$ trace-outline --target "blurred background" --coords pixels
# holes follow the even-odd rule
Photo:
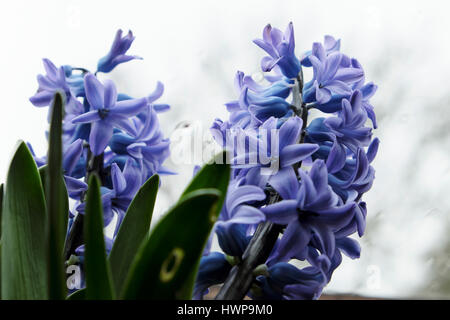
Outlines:
[[[235,98],[233,80],[236,70],[257,75],[263,52],[250,41],[261,36],[262,29],[267,23],[284,30],[290,20],[294,23],[297,55],[311,48],[312,42],[322,40],[326,33],[342,39],[342,51],[358,59],[365,68],[367,80],[379,84],[379,91],[372,100],[379,120],[379,129],[374,132],[382,141],[374,166],[377,172],[374,187],[365,197],[369,211],[367,233],[361,241],[362,251],[361,259],[354,261],[345,258],[325,292],[391,298],[450,298],[450,55],[448,1],[325,1],[315,2],[299,0],[287,1],[111,1],[29,1],[17,0],[0,3],[0,18],[3,43],[0,55],[0,79],[1,101],[0,134],[1,138],[0,181],[4,181],[12,150],[18,138],[31,142],[39,156],[46,153],[46,109],[34,108],[28,100],[37,88],[36,75],[44,72],[41,59],[46,56],[57,65],[69,64],[94,70],[99,58],[107,53],[117,28],[131,29],[137,37],[129,53],[144,57],[144,61],[134,61],[120,66],[108,76],[116,81],[120,91],[136,96],[145,96],[153,90],[158,79],[167,86],[162,102],[171,104],[173,110],[160,116],[164,132],[169,137],[182,120],[207,129],[215,118],[227,119],[224,103]],[[179,195],[192,176],[193,164],[169,164],[179,175],[164,178],[156,209],[159,217]]]

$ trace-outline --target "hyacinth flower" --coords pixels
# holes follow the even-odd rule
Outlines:
[[[350,99],[351,100],[343,99],[342,102],[342,110],[338,112],[338,116],[326,118],[324,121],[324,125],[328,127],[331,133],[333,133],[338,141],[346,146],[355,153],[358,147],[366,147],[370,143],[372,134],[372,129],[364,126],[367,120],[367,114],[362,105],[362,94],[359,90],[355,90]]]
[[[336,40],[333,36],[329,35],[325,35],[324,38],[323,47],[327,55],[337,51],[340,51],[341,44],[341,40],[339,39]],[[301,65],[307,67],[312,67],[312,64],[309,59],[313,51],[309,51],[304,53],[301,59]]]
[[[376,173],[370,163],[374,160],[379,143],[366,123],[369,118],[376,129],[376,117],[370,99],[378,88],[372,82],[365,83],[364,70],[358,61],[340,52],[341,41],[326,35],[324,43],[313,43],[313,50],[305,53],[298,59],[295,53],[292,24],[289,24],[286,34],[267,25],[263,32],[263,39],[254,42],[270,55],[262,59],[261,70],[264,74],[264,83],[258,83],[240,71],[234,79],[239,98],[226,104],[229,116],[227,120],[216,119],[211,128],[215,140],[232,155],[232,172],[229,187],[239,184],[257,186],[268,195],[263,201],[253,201],[244,204],[254,208],[254,217],[246,217],[246,221],[256,221],[262,211],[266,218],[258,224],[233,223],[233,216],[223,214],[215,229],[220,247],[226,255],[205,251],[200,268],[209,272],[197,278],[203,291],[210,284],[225,283],[218,295],[218,299],[240,299],[249,294],[254,299],[317,299],[342,261],[342,253],[353,259],[359,258],[361,248],[356,240],[349,237],[355,233],[362,237],[366,228],[367,205],[362,199],[373,183]],[[301,67],[313,67],[313,78],[306,82]],[[292,260],[308,261],[311,267],[300,269],[291,264]],[[312,107],[328,115],[310,119]],[[228,260],[235,270],[224,280],[223,273],[231,267],[223,261]],[[267,254],[260,259],[258,250],[262,250]],[[202,298],[202,291],[196,291],[196,298]],[[269,107],[254,102],[267,101]],[[236,282],[245,283],[245,286],[232,286]],[[233,188],[226,197],[232,200]],[[302,148],[309,148],[308,152],[301,153]],[[275,166],[280,170],[266,170]],[[258,161],[260,155],[265,162]],[[254,281],[255,271],[258,275]]]
[[[108,253],[115,241],[120,227],[133,198],[145,182],[156,173],[173,173],[163,165],[170,154],[170,141],[163,135],[157,115],[169,110],[170,106],[160,101],[164,91],[164,85],[158,81],[154,91],[142,98],[135,99],[124,93],[118,93],[112,80],[99,81],[94,73],[85,68],[64,65],[58,68],[47,59],[43,60],[47,74],[38,76],[38,93],[29,99],[36,106],[50,105],[56,92],[61,92],[65,98],[62,140],[63,145],[62,168],[68,196],[74,203],[70,202],[68,229],[64,257],[67,261],[71,255],[78,255],[77,261],[83,262],[84,244],[76,241],[83,232],[83,218],[86,212],[86,197],[89,177],[94,174],[99,176],[104,225],[112,230],[112,234],[105,238]],[[125,55],[134,39],[130,31],[124,38],[120,29],[107,56],[99,60],[97,72],[109,72],[119,64],[138,57]],[[47,164],[47,157],[37,157],[29,146],[38,168]],[[126,137],[126,143],[118,144],[115,137]]]
[[[203,256],[200,261],[200,264],[194,289],[193,294],[193,299],[200,300],[209,292],[208,288],[214,285],[222,283],[226,278],[228,274],[232,267],[223,254],[219,252],[212,252],[211,254]]]
[[[107,55],[100,59],[97,66],[97,72],[102,72],[107,73],[113,70],[117,65],[136,59],[143,59],[141,57],[126,54],[133,42],[135,38],[131,30],[124,36],[122,38],[123,31],[119,29],[116,33],[113,43],[110,50]]]
[[[270,179],[270,183],[281,196],[283,200],[277,203],[268,205],[262,209],[268,219],[278,224],[287,226],[278,248],[277,257],[280,261],[287,261],[294,257],[305,257],[305,248],[311,240],[311,236],[314,232],[325,246],[327,255],[334,255],[335,244],[334,232],[347,226],[354,216],[355,203],[344,204],[328,184],[328,174],[325,163],[320,160],[316,160],[308,174],[300,170],[301,183],[299,184],[294,170],[289,167]]]
[[[268,86],[261,85],[255,82],[252,77],[246,76],[243,72],[239,71],[236,73],[234,85],[239,95],[239,99],[224,104],[230,113],[230,122],[233,124],[239,124],[239,127],[245,128],[249,127],[253,128],[258,126],[272,116],[281,117],[287,114],[291,108],[291,104],[284,100],[291,94],[293,84],[291,80],[283,78],[275,82]]]
[[[259,285],[259,290],[252,290],[252,297],[257,300],[260,298],[274,300],[309,300],[318,298],[326,281],[326,277],[320,269],[315,267],[308,267],[300,269],[292,265],[292,264],[280,262],[268,268],[267,275],[257,277],[257,281]]]
[[[264,50],[269,56],[263,58],[261,62],[262,70],[266,72],[272,70],[275,66],[279,67],[284,76],[291,78],[296,78],[300,71],[300,62],[294,53],[295,43],[293,24],[289,23],[288,27],[284,33],[278,29],[273,27],[269,24],[263,29],[263,39],[255,39],[254,43]]]
[[[253,203],[262,201],[266,199],[266,195],[263,189],[254,185],[244,185],[242,179],[234,182],[229,186],[226,200],[219,216],[217,224],[222,226],[234,224],[256,224],[264,220],[264,214],[255,207],[248,205],[248,203]]]
[[[304,98],[306,102],[311,102],[315,101],[319,104],[324,104],[330,101],[333,95],[333,94],[342,95],[349,95],[352,91],[352,85],[360,81],[364,76],[364,72],[361,68],[348,65],[348,58],[340,52],[335,51],[328,54],[321,43],[314,43],[312,53],[309,57],[309,60],[312,65],[314,73],[314,77],[305,87],[305,91]]]
[[[164,91],[164,84],[159,81],[158,80],[156,87],[153,92],[146,97],[147,101],[148,104],[152,106],[154,111],[157,113],[163,113],[170,110],[170,106],[167,104],[157,103],[153,103],[157,100],[163,95]],[[126,94],[120,93],[118,95],[118,101],[128,100],[133,99],[132,97]]]
[[[163,134],[160,128],[157,115],[153,105],[149,105],[136,117],[132,119],[137,132],[136,136],[131,136],[125,132],[119,131],[114,133],[109,144],[113,152],[120,156],[119,158],[115,157],[110,161],[115,161],[122,162],[120,155],[125,155],[131,157],[141,164],[141,166],[146,172],[146,176],[149,177],[155,173],[162,174],[173,174],[173,172],[161,164],[166,160],[170,153],[169,147],[170,143],[169,139],[164,138]]]
[[[147,104],[146,98],[117,101],[117,91],[114,83],[110,80],[106,80],[104,85],[92,74],[87,74],[84,79],[86,93],[86,97],[91,107],[91,110],[72,119],[72,123],[91,123],[91,129],[89,139],[90,148],[94,155],[98,155],[102,153],[108,144],[113,134],[114,126],[121,129],[132,135],[137,134],[136,129],[133,124],[129,119],[132,116],[138,114]]]
[[[110,195],[112,204],[111,208],[116,210],[118,214],[118,220],[114,234],[115,237],[124,217],[127,209],[143,182],[143,177],[140,169],[137,163],[130,157],[126,162],[124,169],[121,171],[117,164],[113,163],[111,166],[111,171],[112,189]]]
[[[250,143],[248,150],[232,159],[232,163],[235,168],[260,168],[264,175],[276,174],[278,170],[292,165],[305,159],[314,153],[318,149],[318,145],[308,143],[298,144],[302,126],[302,120],[298,117],[292,117],[283,123],[278,130],[278,123],[276,118],[272,117],[261,125],[260,130],[260,136]],[[274,145],[273,142],[280,142]],[[278,133],[277,137],[273,136]]]
[[[66,71],[64,67],[57,68],[49,59],[43,59],[43,64],[47,75],[38,75],[37,79],[38,81],[39,87],[36,94],[29,99],[32,104],[37,107],[45,107],[50,105],[56,92],[58,91],[63,92],[66,99],[66,107],[69,112],[73,112],[82,108],[81,103],[75,98],[76,94],[74,91],[72,86],[68,82],[66,78]]]

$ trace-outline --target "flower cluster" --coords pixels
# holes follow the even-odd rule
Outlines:
[[[223,253],[211,251],[209,243],[202,258],[195,288],[195,297],[201,299],[211,285],[223,283],[234,264],[238,264],[259,223],[269,221],[280,227],[282,231],[271,252],[257,276],[248,295],[255,299],[317,299],[342,260],[342,253],[353,259],[360,256],[360,245],[351,235],[357,232],[361,237],[364,233],[367,210],[361,196],[370,189],[374,179],[374,170],[370,163],[374,160],[380,140],[372,137],[372,129],[377,127],[375,114],[369,100],[378,88],[372,83],[366,83],[363,70],[358,61],[340,52],[340,41],[326,35],[324,43],[314,43],[312,49],[299,58],[294,54],[295,44],[293,26],[291,22],[284,33],[269,25],[264,28],[262,38],[253,41],[268,54],[260,63],[265,79],[260,83],[239,71],[234,79],[239,99],[225,104],[230,114],[227,122],[217,119],[212,125],[212,133],[216,141],[231,153],[232,173],[225,204],[214,229]],[[302,68],[313,68],[313,78],[308,82],[304,82]],[[309,111],[312,107],[324,113],[323,117],[308,119]],[[306,262],[309,266],[298,269],[296,261]]]
[[[118,65],[136,58],[126,54],[134,39],[131,30],[125,37],[119,29],[107,55],[99,60],[96,72],[92,73],[85,69],[68,66],[57,67],[49,59],[44,59],[45,75],[38,75],[38,92],[30,98],[31,103],[38,107],[51,106],[55,92],[61,92],[65,98],[65,106],[63,124],[63,166],[64,176],[69,196],[75,203],[69,215],[69,231],[73,221],[78,214],[84,214],[84,199],[87,188],[87,179],[90,173],[95,171],[100,177],[105,226],[114,223],[112,236],[106,239],[110,247],[132,199],[144,182],[154,174],[172,174],[163,164],[169,154],[169,139],[165,138],[159,125],[158,114],[169,109],[169,105],[156,102],[164,92],[163,84],[158,82],[155,90],[148,96],[136,99],[117,91],[116,86],[112,80],[100,81],[97,76],[99,72],[108,73]],[[46,157],[34,157],[39,167],[46,164]],[[77,248],[77,253],[82,255],[83,246]]]

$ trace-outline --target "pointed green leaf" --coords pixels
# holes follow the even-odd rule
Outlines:
[[[64,177],[61,177],[61,181],[62,193],[67,195],[66,197],[63,197],[64,201],[64,209],[62,209],[62,212],[67,212],[67,216],[63,220],[63,225],[62,230],[65,230],[63,234],[63,246],[64,244],[64,240],[66,236],[67,230],[68,217],[69,207],[69,200],[65,182]],[[48,190],[47,192],[48,182],[47,184],[48,176],[48,165],[43,165],[38,169],[42,183],[46,200],[47,202]]]
[[[147,238],[149,230],[155,202],[159,184],[159,175],[154,175],[141,187],[131,203],[124,218],[109,256],[109,260],[113,277],[116,293],[122,292],[125,280],[132,262],[143,240]]]
[[[1,262],[2,282],[2,299],[44,299],[48,298],[47,279],[46,221],[46,207],[42,184],[34,159],[24,142],[19,142],[8,171],[4,198],[2,218],[2,254],[3,258]]]
[[[1,240],[2,230],[2,225],[1,220],[2,222],[2,212],[3,204],[4,190],[4,186],[2,183],[0,186],[0,238]]]
[[[228,164],[224,164],[225,161],[226,163],[227,153],[224,151],[215,156],[211,162],[203,166],[201,170],[195,175],[191,182],[181,195],[180,200],[186,195],[191,192],[200,189],[211,188],[215,188],[221,191],[222,195],[217,208],[220,213],[222,205],[226,195],[226,191],[228,187],[230,176],[230,168]]]
[[[48,261],[49,299],[65,299],[67,290],[66,286],[63,257],[62,257],[66,232],[68,216],[68,196],[63,177],[62,160],[62,136],[63,102],[63,96],[57,92],[53,100],[51,122],[49,136],[48,167],[46,171],[45,185],[47,205],[48,231],[47,243],[48,247]]]
[[[184,298],[179,296],[183,291],[184,283],[196,265],[215,219],[216,205],[221,193],[215,189],[201,189],[188,194],[170,210],[168,214],[162,218],[151,234],[149,238],[141,247],[131,267],[130,272],[127,278],[123,298],[128,299],[169,299]]]
[[[86,288],[81,288],[83,289],[78,290],[71,294],[65,299],[67,300],[85,300],[86,298]]]
[[[2,284],[1,279],[1,259],[2,261],[1,256],[2,252],[1,254],[2,243],[2,239],[0,237],[0,290],[1,288],[1,282]],[[0,300],[2,299],[1,296],[2,298],[1,293],[1,289],[0,292]]]
[[[87,193],[84,223],[85,255],[86,298],[90,300],[106,300],[113,299],[113,294],[111,276],[109,265],[106,256],[103,230],[104,226],[103,212],[100,189],[100,183],[98,177],[93,173],[89,180],[89,184]]]
[[[210,164],[206,164],[195,176],[192,181],[183,193],[181,198],[190,192],[204,188],[216,188],[221,192],[221,196],[218,202],[216,216],[219,215],[226,197],[230,176],[230,166],[222,163],[226,162],[227,154],[225,151],[220,153],[214,157],[213,161],[210,161]],[[183,289],[183,298],[191,300],[201,256],[199,256],[197,264],[190,275],[186,279]]]

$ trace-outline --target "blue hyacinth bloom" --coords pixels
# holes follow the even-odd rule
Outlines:
[[[135,38],[131,30],[124,36],[122,37],[123,31],[119,29],[116,33],[113,43],[110,50],[107,55],[99,60],[97,68],[97,72],[102,72],[106,73],[111,71],[119,64],[135,59],[141,59],[140,57],[126,54],[131,45]]]

